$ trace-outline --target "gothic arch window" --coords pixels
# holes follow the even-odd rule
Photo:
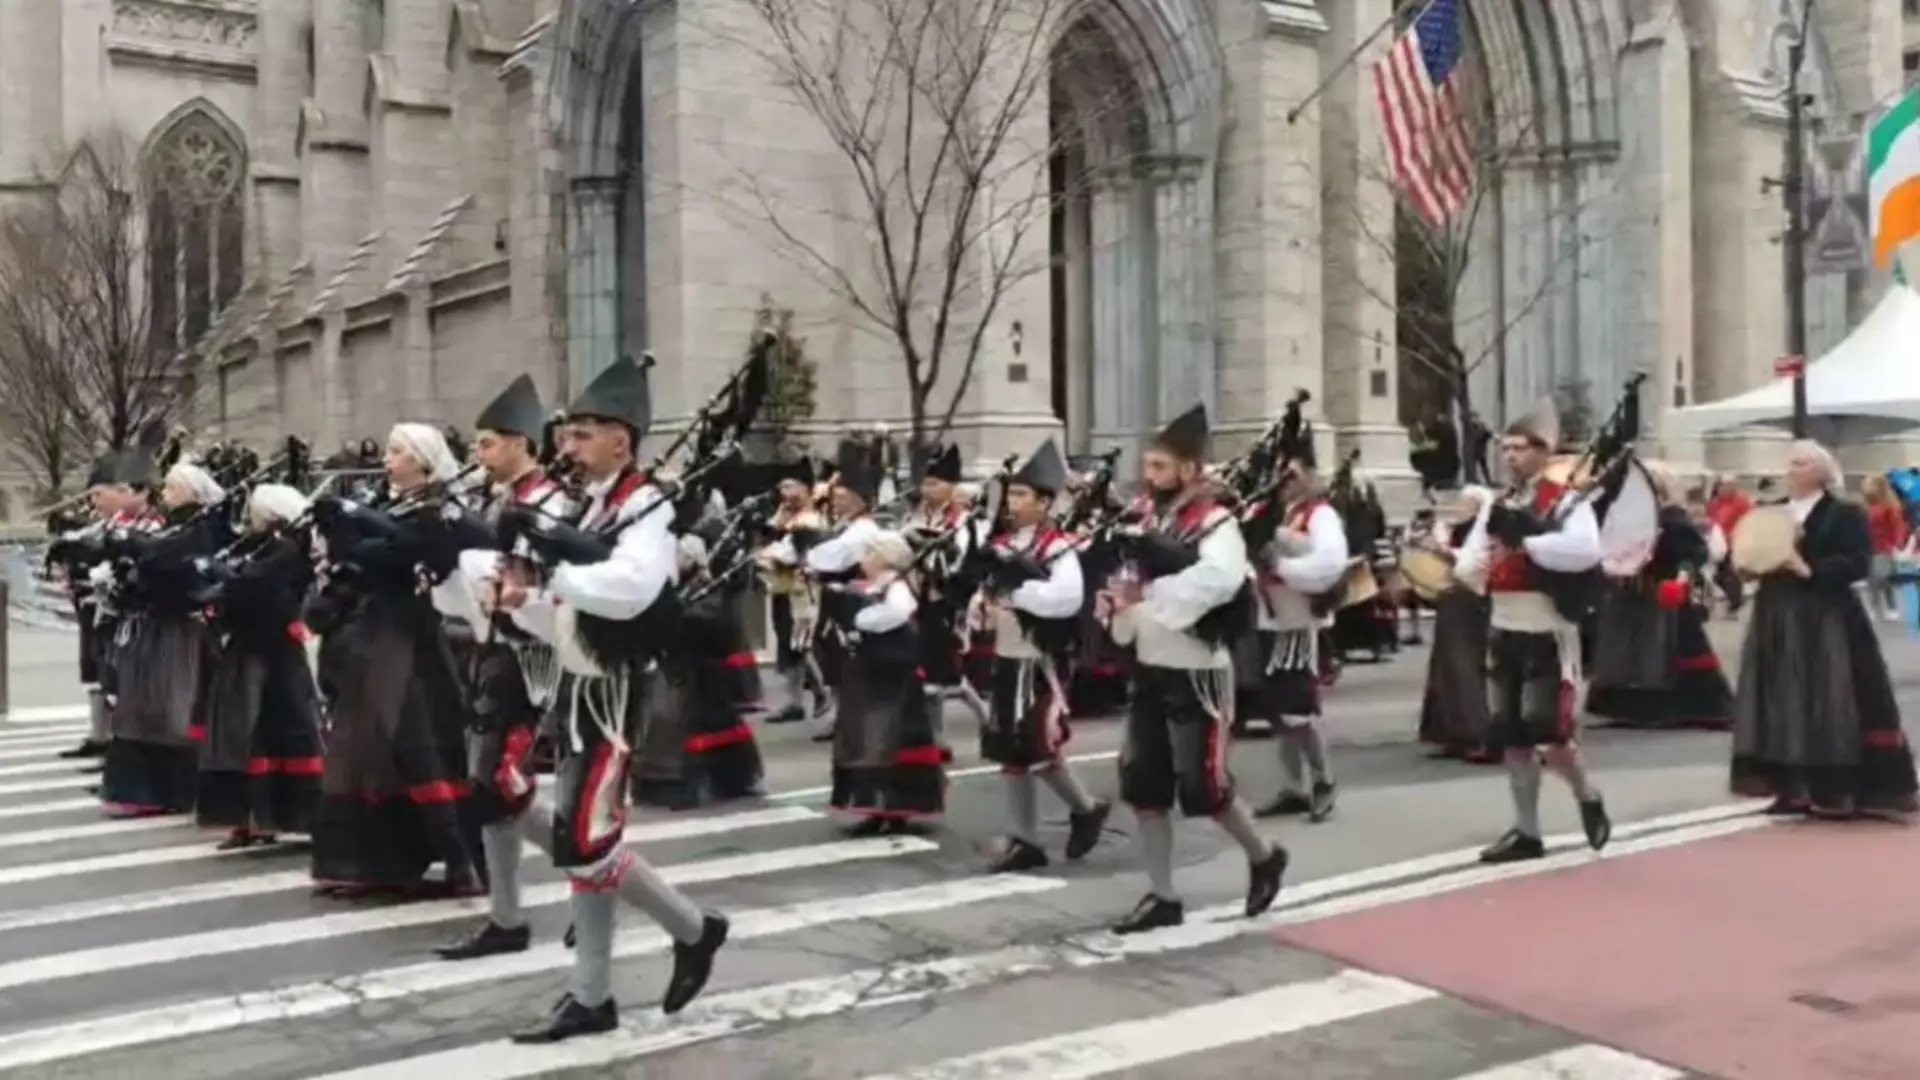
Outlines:
[[[245,152],[222,125],[206,112],[190,111],[172,124],[151,144],[146,164],[148,249],[148,273],[153,342],[157,345],[188,349],[205,333],[216,314],[235,298],[242,284],[245,225]]]

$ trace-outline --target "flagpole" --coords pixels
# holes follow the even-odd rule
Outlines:
[[[1384,34],[1400,23],[1404,14],[1416,7],[1423,7],[1431,4],[1432,0],[1399,0],[1390,16],[1368,34],[1364,40],[1346,54],[1326,76],[1296,105],[1285,114],[1286,124],[1293,125],[1309,106],[1314,102],[1356,61],[1360,54],[1369,48]]]
[[[1805,241],[1805,131],[1808,96],[1801,90],[1801,77],[1806,55],[1806,40],[1814,0],[1804,0],[1798,33],[1789,46],[1787,80],[1787,118],[1786,159],[1781,185],[1786,201],[1786,232],[1784,246],[1787,319],[1786,334],[1787,352],[1793,359],[1791,432],[1795,439],[1807,437],[1808,411],[1806,372],[1807,311]]]

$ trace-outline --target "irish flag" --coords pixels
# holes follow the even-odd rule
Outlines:
[[[1884,268],[1891,264],[1900,245],[1920,235],[1920,90],[1909,92],[1873,123],[1868,135],[1867,159],[1870,220],[1876,266]]]

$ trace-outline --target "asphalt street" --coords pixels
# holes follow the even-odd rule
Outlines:
[[[1426,654],[1416,649],[1385,665],[1351,667],[1326,703],[1341,787],[1338,814],[1324,825],[1274,824],[1295,859],[1280,906],[1260,921],[1238,918],[1245,862],[1210,822],[1184,823],[1178,833],[1179,884],[1190,909],[1186,927],[1119,940],[1102,930],[1143,892],[1124,810],[1114,813],[1111,836],[1082,863],[990,878],[977,872],[1002,820],[1000,778],[977,764],[965,710],[948,709],[949,736],[958,753],[944,824],[923,837],[848,840],[824,812],[825,752],[799,724],[761,727],[770,798],[698,813],[636,815],[628,839],[698,900],[731,916],[734,933],[705,996],[678,1018],[658,1014],[667,942],[636,910],[624,911],[615,986],[625,1021],[619,1034],[534,1050],[510,1046],[504,1035],[541,1015],[565,985],[565,883],[533,857],[525,875],[536,948],[471,964],[438,963],[429,951],[474,924],[481,901],[369,906],[311,897],[302,850],[217,855],[214,837],[178,820],[108,822],[84,792],[90,778],[54,756],[84,729],[69,633],[14,626],[9,643],[11,713],[0,724],[0,1078],[405,1078],[628,1077],[760,1080],[1107,1076],[1201,1080],[1256,1075],[1311,1076],[1316,1080],[1523,1080],[1530,1077],[1667,1080],[1692,1074],[1592,1044],[1549,1025],[1352,967],[1279,939],[1281,927],[1588,862],[1570,797],[1549,792],[1547,827],[1558,836],[1550,859],[1489,874],[1471,856],[1508,824],[1506,782],[1496,770],[1428,760],[1412,738]],[[1586,744],[1618,825],[1609,860],[1746,827],[1753,809],[1725,796],[1725,734],[1594,731]],[[1093,719],[1076,725],[1072,749],[1091,788],[1112,794],[1116,724]],[[1883,639],[1908,716],[1920,714],[1920,640],[1888,626]],[[1233,747],[1232,771],[1252,799],[1273,790],[1278,759],[1272,742],[1250,739]],[[1065,812],[1042,804],[1051,847],[1058,853]],[[1735,661],[1738,626],[1715,627],[1723,658]]]

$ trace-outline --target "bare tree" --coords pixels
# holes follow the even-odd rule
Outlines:
[[[18,216],[0,221],[0,420],[7,432],[5,451],[9,459],[32,478],[44,501],[63,495],[66,478],[86,443],[74,409],[73,369],[60,344],[60,326],[65,316],[47,306],[52,298],[35,283],[57,262],[59,241],[32,225],[30,218]]]
[[[743,167],[738,201],[755,223],[770,229],[783,253],[888,341],[904,367],[915,448],[945,435],[974,375],[1001,304],[1015,285],[1047,267],[1050,135],[1047,110],[1051,31],[1071,0],[745,0],[752,16],[733,38],[764,63],[773,80],[820,129],[841,175],[821,179],[845,191],[813,200],[776,189],[775,179]],[[836,230],[863,233],[864,259],[823,236]]]

